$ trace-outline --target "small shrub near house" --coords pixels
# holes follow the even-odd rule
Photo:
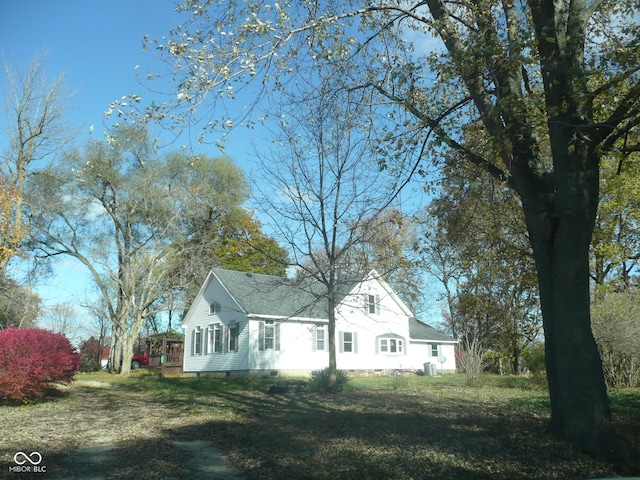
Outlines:
[[[324,369],[311,372],[311,377],[309,384],[312,390],[324,393],[329,393],[328,383],[329,375],[329,369],[328,367]],[[350,379],[345,371],[339,370],[336,373],[336,383],[334,392],[342,392],[349,382]]]
[[[10,328],[0,331],[0,400],[4,400],[14,403],[43,397],[47,389],[55,383],[70,383],[80,364],[80,356],[65,336],[41,329],[24,329]]]

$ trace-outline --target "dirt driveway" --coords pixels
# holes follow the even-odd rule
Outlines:
[[[62,399],[27,407],[0,407],[0,422],[4,431],[0,438],[0,478],[83,479],[187,479],[198,478],[234,480],[243,478],[242,474],[227,461],[202,431],[204,420],[172,410],[168,406],[153,402],[148,396],[118,388],[117,384],[93,381],[79,381],[64,390]]]

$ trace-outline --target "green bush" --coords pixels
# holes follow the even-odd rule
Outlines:
[[[329,388],[329,369],[328,367],[324,369],[311,372],[311,377],[309,384],[312,389],[324,393],[333,393],[342,391],[347,385],[350,379],[345,371],[337,370],[336,375],[336,382],[334,390]]]
[[[541,374],[546,371],[545,356],[545,349],[544,344],[536,344],[526,348],[522,353],[522,358],[526,367],[527,367],[532,374]]]

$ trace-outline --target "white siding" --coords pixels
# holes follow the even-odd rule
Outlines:
[[[203,291],[199,292],[190,310],[187,322],[183,325],[185,336],[184,372],[222,372],[247,369],[249,353],[249,329],[247,317],[240,310],[235,302],[214,278]],[[209,352],[203,347],[207,341],[206,333],[210,324],[220,323],[223,327],[223,353]],[[229,325],[234,323],[239,325],[238,350],[234,352],[227,351],[228,343],[227,333]],[[193,342],[193,333],[197,326],[201,328],[203,345],[202,354],[195,355],[192,348]],[[209,308],[212,302],[218,302],[220,309],[211,315]]]
[[[304,322],[292,320],[282,321],[275,320],[274,322],[279,328],[279,350],[260,350],[259,345],[259,323],[265,319],[251,319],[249,323],[250,353],[249,368],[253,370],[299,370],[305,372],[325,368],[328,364],[328,346],[326,351],[315,351],[313,346],[315,325],[322,322]]]
[[[439,343],[436,341],[431,342],[425,341],[411,341],[411,347],[410,364],[412,369],[423,369],[424,363],[428,362],[436,365],[438,374],[442,371],[452,373],[456,371],[455,356],[455,346],[451,343]],[[434,357],[432,350],[432,344],[438,344],[438,355]],[[442,356],[446,358],[445,364],[441,364],[438,360],[438,356]]]
[[[408,368],[409,348],[409,335],[408,324],[410,312],[400,303],[395,295],[376,279],[369,279],[359,285],[346,297],[337,310],[336,315],[337,365],[339,369],[348,370],[383,370]],[[384,353],[379,351],[379,340],[381,336],[403,341],[403,353]],[[352,332],[357,334],[357,352],[341,352],[339,332]],[[370,295],[379,302],[375,309],[375,313],[370,313],[367,299]]]

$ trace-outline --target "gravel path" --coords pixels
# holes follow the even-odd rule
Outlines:
[[[244,478],[241,472],[234,468],[217,448],[210,441],[200,440],[171,442],[186,460],[171,470],[165,466],[162,472],[149,471],[144,474],[146,478],[169,478],[225,480],[240,480]],[[82,447],[69,456],[62,458],[55,478],[74,480],[97,480],[114,477],[114,472],[119,470],[120,460],[118,452],[111,445],[113,439],[107,437],[102,439],[98,439],[94,445]],[[116,478],[127,478],[118,473]],[[140,478],[138,473],[130,478]]]
[[[29,407],[0,407],[0,424],[5,426],[5,434],[0,439],[0,478],[31,478],[92,480],[105,479],[190,479],[197,478],[239,480],[244,477],[202,433],[206,427],[206,420],[174,411],[166,406],[149,400],[148,396],[119,388],[114,384],[91,381],[78,381],[64,391],[68,398]],[[18,473],[15,456],[19,452],[38,452],[43,460],[36,466],[32,466],[18,454],[18,461],[24,461]]]

